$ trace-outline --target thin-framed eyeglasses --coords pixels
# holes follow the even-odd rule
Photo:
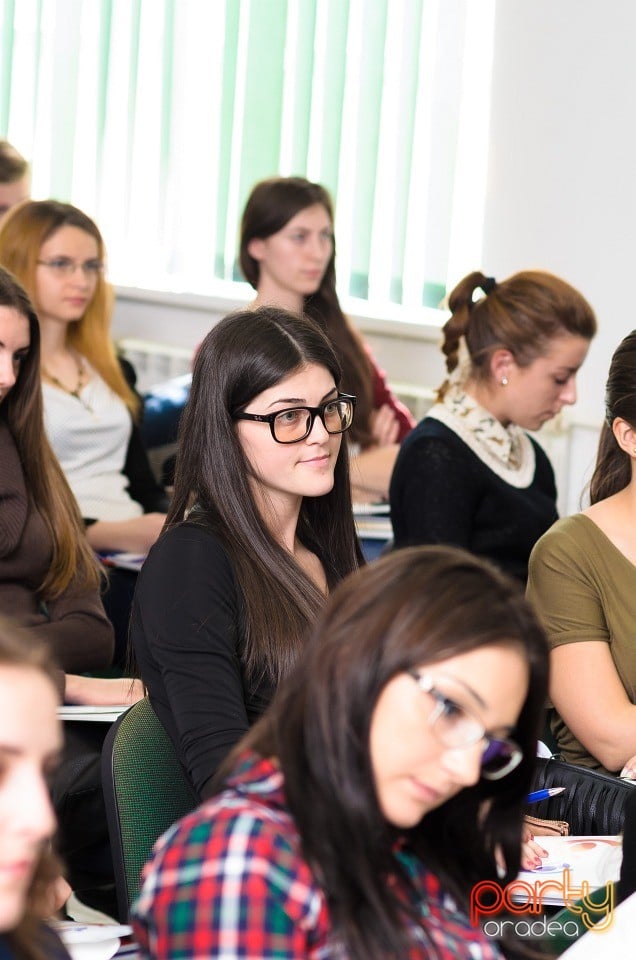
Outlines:
[[[316,416],[320,419],[327,433],[333,435],[343,433],[351,427],[357,397],[342,393],[335,398],[327,401],[315,407],[302,406],[287,408],[271,414],[262,415],[239,412],[234,414],[234,419],[268,423],[274,441],[283,444],[294,443],[304,440],[311,432]]]
[[[100,275],[104,268],[104,264],[102,260],[98,259],[90,259],[83,262],[78,262],[68,257],[64,257],[60,256],[49,260],[38,260],[37,263],[47,267],[54,273],[62,277],[72,276],[78,267],[87,279],[93,279]]]
[[[523,756],[523,751],[515,741],[507,738],[496,738],[487,733],[482,723],[464,707],[439,689],[429,674],[412,669],[406,671],[417,683],[421,691],[431,696],[435,702],[428,719],[429,725],[440,742],[445,746],[452,748],[465,748],[482,741],[484,745],[481,761],[481,772],[483,777],[489,780],[497,780],[505,776],[518,766]]]

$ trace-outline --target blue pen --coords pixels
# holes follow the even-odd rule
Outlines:
[[[533,803],[548,799],[558,795],[566,789],[565,787],[553,787],[542,789],[529,793],[527,797],[527,803]]]

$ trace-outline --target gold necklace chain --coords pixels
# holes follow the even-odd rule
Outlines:
[[[84,364],[81,357],[75,355],[75,359],[78,377],[76,386],[73,390],[68,387],[52,374],[44,367],[42,369],[45,376],[51,383],[67,394],[78,400],[86,410],[93,413],[92,407],[86,400],[81,397],[80,392],[87,382],[85,378],[86,373]]]

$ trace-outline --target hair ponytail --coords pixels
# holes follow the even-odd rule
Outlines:
[[[451,311],[451,316],[443,327],[444,338],[442,346],[442,350],[446,358],[446,367],[449,375],[456,371],[460,360],[460,338],[464,337],[472,371],[472,352],[468,345],[468,333],[474,301],[474,291],[481,288],[488,295],[493,289],[496,283],[493,277],[487,277],[479,271],[474,271],[463,279],[453,290],[449,296],[448,304]],[[442,400],[451,382],[447,379],[438,390],[438,400]]]
[[[557,336],[568,334],[589,340],[596,334],[596,319],[591,306],[577,290],[560,278],[542,271],[525,271],[499,282],[477,270],[462,279],[448,296],[451,315],[444,327],[444,341],[442,347],[448,371],[451,375],[458,365],[460,340],[464,335],[470,360],[470,377],[485,381],[490,375],[490,359],[496,350],[502,348],[511,352],[518,366],[525,367],[548,351],[550,341]],[[474,292],[480,288],[485,295],[474,301]],[[439,391],[442,397],[448,386],[448,380]]]

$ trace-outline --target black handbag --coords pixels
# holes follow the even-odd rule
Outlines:
[[[532,784],[532,791],[550,787],[565,787],[565,791],[555,797],[528,806],[527,812],[533,816],[546,819],[566,820],[570,825],[570,835],[614,835],[622,832],[624,820],[624,805],[634,788],[632,783],[591,769],[571,764],[557,757],[537,758]]]

